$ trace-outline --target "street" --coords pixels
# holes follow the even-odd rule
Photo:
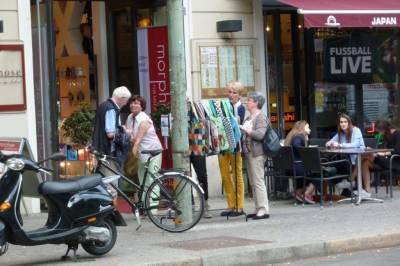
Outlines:
[[[268,265],[281,266],[287,265],[300,266],[312,265],[315,266],[331,266],[335,265],[348,266],[359,266],[357,265],[370,266],[382,265],[389,266],[396,266],[400,264],[400,246],[391,248],[377,249],[350,253],[346,253],[315,258],[300,260],[277,264],[270,264]]]
[[[355,265],[362,265],[357,258],[346,255],[356,250],[374,250],[392,246],[400,246],[400,210],[398,206],[400,202],[400,192],[396,187],[394,200],[387,199],[383,188],[378,195],[384,199],[384,203],[364,203],[359,206],[344,204],[327,205],[322,209],[317,205],[294,205],[292,200],[270,201],[271,215],[270,219],[256,221],[250,219],[247,223],[243,216],[227,219],[218,215],[226,203],[223,197],[210,199],[213,219],[202,219],[198,225],[184,233],[169,233],[161,231],[147,219],[143,219],[143,227],[136,231],[137,224],[132,215],[123,214],[129,226],[118,228],[118,237],[115,247],[103,257],[94,257],[87,254],[82,248],[78,248],[79,265],[161,265],[165,266],[174,265],[218,266],[227,265],[265,265],[269,263],[282,263],[294,261],[302,264],[301,258],[323,257],[329,254],[342,254],[320,259],[311,259],[311,265],[318,265],[319,261],[333,262],[336,266],[341,260],[354,261]],[[60,261],[61,256],[65,254],[66,245],[50,245],[26,247],[10,245],[8,252],[0,258],[0,265],[12,266],[31,265],[78,265],[73,261]],[[46,214],[23,216],[24,226],[27,230],[39,227],[46,221]],[[368,255],[376,254],[366,261],[371,263],[379,261],[380,253],[367,251]],[[246,210],[249,214],[255,206],[251,199],[246,199]],[[386,260],[385,265],[395,265]]]

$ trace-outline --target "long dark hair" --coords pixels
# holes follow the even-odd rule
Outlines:
[[[351,142],[351,139],[353,127],[352,121],[350,117],[351,116],[349,116],[345,114],[340,114],[337,123],[337,128],[338,132],[339,144],[341,141],[341,136],[344,134],[346,138],[346,142],[349,143]],[[343,131],[340,126],[340,119],[342,118],[346,119],[348,123],[348,127],[346,131]]]
[[[388,139],[391,134],[391,130],[394,129],[395,129],[389,121],[385,120],[378,120],[376,123],[376,127],[378,131],[383,131],[384,133],[384,137],[386,143]]]

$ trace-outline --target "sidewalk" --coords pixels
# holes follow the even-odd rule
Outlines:
[[[125,215],[129,227],[118,227],[119,236],[115,248],[107,255],[100,258],[93,258],[80,248],[77,252],[84,258],[78,265],[226,265],[262,265],[305,257],[320,256],[363,249],[377,248],[396,245],[400,245],[400,189],[395,187],[393,201],[387,198],[383,187],[377,196],[384,199],[385,203],[364,203],[358,207],[347,203],[327,205],[322,209],[318,205],[294,206],[293,201],[276,201],[270,202],[271,219],[245,222],[244,216],[227,219],[219,216],[220,210],[212,211],[213,219],[202,219],[200,223],[188,232],[175,234],[163,232],[146,219],[141,229],[135,232],[136,222],[133,216]],[[60,262],[59,259],[67,249],[63,246],[21,247],[10,245],[8,253],[0,259],[0,265],[77,265],[73,262]],[[45,214],[23,217],[30,228],[38,227],[45,219]],[[211,208],[220,209],[225,208],[225,200],[220,198],[210,200]],[[252,200],[247,200],[245,209],[250,212],[253,207]]]

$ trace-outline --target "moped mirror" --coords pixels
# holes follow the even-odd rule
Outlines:
[[[56,161],[61,161],[66,159],[66,158],[65,154],[61,152],[57,152],[57,153],[52,154],[48,159]]]
[[[58,152],[51,155],[51,156],[45,159],[38,162],[37,163],[37,164],[41,164],[46,161],[50,160],[59,161],[65,160],[66,158],[65,154],[62,153],[62,152]]]

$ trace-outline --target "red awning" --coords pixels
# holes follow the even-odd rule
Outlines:
[[[309,28],[314,27],[400,27],[400,0],[279,0],[280,2],[298,8],[298,13],[304,15],[304,26]]]

